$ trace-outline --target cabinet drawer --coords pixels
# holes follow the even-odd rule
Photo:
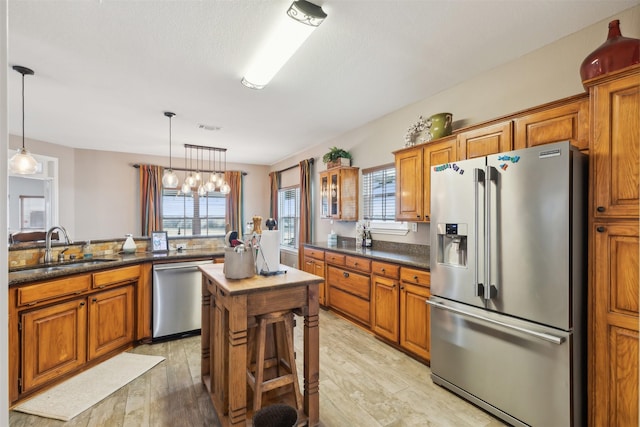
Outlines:
[[[331,286],[330,286],[328,291],[329,293],[328,297],[329,305],[333,308],[370,326],[370,302],[349,293],[345,292],[341,289]]]
[[[90,275],[84,275],[59,279],[37,284],[22,287],[17,290],[17,306],[34,305],[39,302],[45,301],[76,294],[80,294],[90,289]]]
[[[93,288],[102,288],[113,285],[137,280],[140,276],[140,266],[138,265],[132,266],[99,272],[93,274]]]
[[[400,272],[401,280],[407,282],[417,284],[417,285],[429,287],[430,285],[430,274],[428,271],[409,268],[402,267]]]
[[[330,252],[326,252],[325,255],[325,261],[331,264],[343,266],[345,265],[345,255],[337,254],[339,253]]]
[[[366,258],[357,257],[351,256],[345,256],[345,266],[351,268],[364,272],[369,273],[371,270],[371,260]]]
[[[304,250],[304,256],[307,257],[313,258],[321,261],[325,259],[325,252],[322,250],[320,250],[312,248],[305,247]]]
[[[373,261],[371,267],[372,273],[381,276],[395,279],[399,278],[400,269],[399,265],[386,263],[375,261]]]
[[[352,294],[369,301],[370,297],[370,277],[353,272],[330,266],[328,269],[328,276],[327,281],[330,285],[341,289]]]

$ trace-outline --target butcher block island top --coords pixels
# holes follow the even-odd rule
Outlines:
[[[226,279],[223,270],[223,264],[206,264],[199,267],[203,274],[202,283],[202,360],[201,371],[203,383],[207,388],[222,425],[227,426],[250,426],[252,414],[248,409],[247,398],[247,327],[254,316],[284,310],[291,310],[304,317],[304,382],[303,411],[299,412],[299,425],[315,426],[319,424],[319,350],[318,285],[324,278],[282,265],[279,269],[287,273],[270,276],[257,275],[244,279]]]

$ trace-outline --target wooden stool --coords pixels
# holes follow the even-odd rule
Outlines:
[[[256,316],[256,325],[249,325],[247,368],[247,381],[253,391],[253,408],[255,412],[261,409],[263,393],[292,384],[297,410],[302,409],[302,400],[295,361],[293,342],[293,313],[287,310]],[[265,354],[268,325],[273,325],[274,329],[275,353],[275,359],[265,360]],[[275,366],[277,370],[277,377],[264,381],[265,370]],[[255,364],[252,364],[252,357],[255,351]],[[285,343],[282,349],[280,343]]]

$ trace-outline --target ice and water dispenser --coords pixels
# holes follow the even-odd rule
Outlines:
[[[445,223],[446,224],[439,223],[437,226],[437,263],[460,267],[467,267],[467,253],[468,231],[467,224]]]

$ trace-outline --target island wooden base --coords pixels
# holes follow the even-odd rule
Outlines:
[[[299,425],[315,426],[319,424],[319,349],[318,286],[323,278],[281,265],[280,270],[287,270],[286,274],[266,277],[260,276],[239,280],[225,279],[222,264],[208,264],[200,267],[203,273],[202,296],[202,380],[209,393],[214,406],[223,426],[240,426],[251,425],[251,413],[248,399],[246,373],[247,357],[247,334],[248,319],[254,316],[282,310],[292,310],[304,317],[304,376],[303,413],[299,414]]]

